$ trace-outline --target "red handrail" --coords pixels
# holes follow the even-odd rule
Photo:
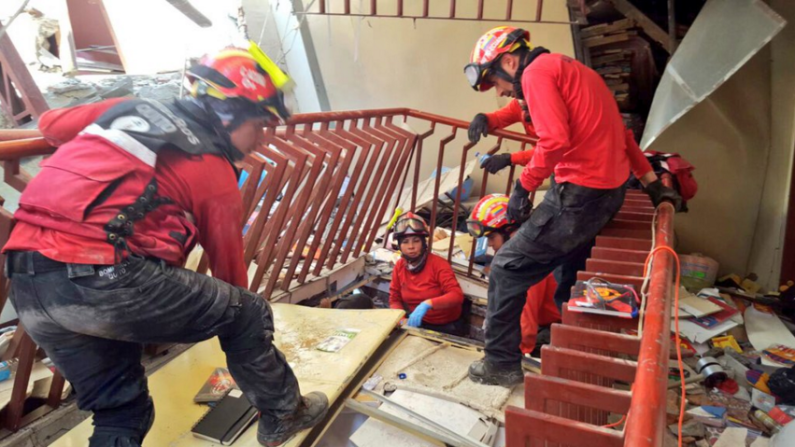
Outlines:
[[[636,377],[632,392],[632,399],[626,427],[625,447],[658,447],[663,445],[663,432],[667,429],[666,418],[666,392],[668,381],[670,340],[670,324],[673,289],[673,275],[676,267],[672,254],[662,251],[655,255],[652,267],[649,293],[647,302]],[[674,235],[674,212],[671,206],[660,206],[656,212],[654,247],[673,247]],[[666,186],[671,186],[670,176],[666,175],[662,178]]]

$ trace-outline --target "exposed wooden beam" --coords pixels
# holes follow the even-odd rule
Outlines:
[[[606,0],[610,3],[620,12],[628,18],[634,19],[636,23],[640,26],[647,35],[660,44],[670,54],[674,53],[668,33],[627,0]]]

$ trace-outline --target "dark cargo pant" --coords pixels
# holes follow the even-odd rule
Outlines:
[[[623,202],[625,191],[624,187],[607,190],[592,189],[568,183],[558,184],[553,180],[551,186],[544,199],[518,231],[497,253],[491,264],[488,295],[488,309],[485,336],[485,357],[491,363],[499,366],[516,367],[521,361],[520,343],[521,339],[520,318],[529,288],[539,282],[560,265],[563,275],[556,274],[559,283],[556,301],[561,301],[574,283],[578,266],[583,264],[597,234],[619,210]]]
[[[43,348],[76,391],[79,408],[94,412],[94,432],[89,446],[137,445],[141,443],[154,418],[154,409],[148,390],[144,369],[140,363],[143,343],[194,343],[218,336],[227,358],[229,371],[245,395],[262,413],[263,423],[275,433],[281,431],[280,422],[297,411],[300,393],[297,380],[281,352],[272,345],[274,326],[270,305],[258,295],[219,280],[190,271],[135,257],[115,266],[98,266],[56,263],[34,252],[14,252],[9,255],[8,268],[12,281],[11,299],[22,323],[35,342]]]

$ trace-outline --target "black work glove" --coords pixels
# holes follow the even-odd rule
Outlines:
[[[495,174],[506,167],[511,166],[511,154],[499,154],[488,157],[487,159],[481,162],[480,167],[485,170],[491,174]]]
[[[677,191],[665,186],[659,179],[644,187],[644,192],[646,192],[651,199],[655,208],[660,205],[664,201],[668,201],[673,204],[676,212],[681,212],[683,209],[682,198]]]
[[[529,200],[529,193],[521,184],[520,180],[516,180],[515,187],[510,197],[508,205],[507,214],[508,219],[521,223],[528,219],[532,209],[532,204]]]
[[[476,143],[480,140],[481,136],[488,136],[488,119],[485,114],[479,113],[474,117],[469,126],[468,133],[468,138],[471,143]]]

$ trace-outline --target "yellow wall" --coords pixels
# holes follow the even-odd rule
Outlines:
[[[786,223],[787,203],[791,178],[793,155],[795,148],[795,50],[795,3],[788,0],[775,0],[770,2],[771,7],[788,20],[789,24],[771,43],[771,146],[758,220],[749,266],[749,270],[757,273],[762,281],[774,288],[777,284],[780,273],[783,240]],[[795,278],[781,278],[785,280]]]
[[[475,42],[484,32],[503,23],[466,21],[393,19],[387,18],[352,18],[307,16],[332,110],[365,109],[391,107],[407,107],[469,121],[476,113],[492,111],[505,103],[498,100],[493,92],[477,93],[469,87],[463,72]],[[566,25],[536,24],[513,24],[530,29],[532,44],[543,46],[552,51],[574,56],[570,27]],[[568,12],[564,1],[544,2],[544,20],[568,21]],[[451,167],[460,164],[460,151],[447,151],[444,164]],[[437,157],[423,157],[423,177],[431,172]],[[474,14],[475,2],[459,2],[459,8],[463,14]],[[379,11],[395,11],[394,1],[378,1]],[[462,147],[466,132],[458,132],[458,138],[450,147]],[[489,0],[490,7],[504,11],[503,2]],[[534,12],[534,2],[516,2]],[[476,150],[484,152],[489,144],[481,144]],[[476,185],[480,184],[480,173],[475,172]],[[446,2],[431,2],[447,9]],[[352,1],[352,10],[356,10],[358,2]],[[517,6],[518,14],[525,13]],[[439,14],[443,11],[430,11]]]

